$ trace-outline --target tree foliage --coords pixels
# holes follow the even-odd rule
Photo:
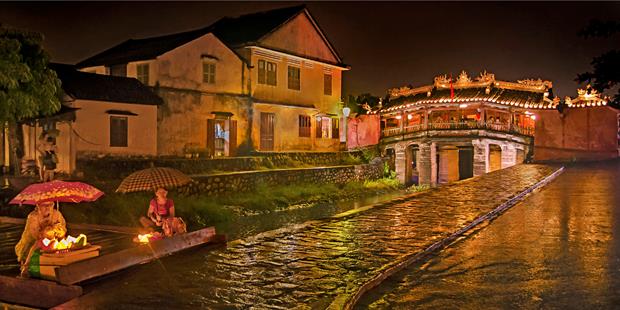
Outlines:
[[[42,47],[42,34],[7,28],[0,25],[0,121],[17,122],[27,118],[51,115],[60,109],[62,92],[61,83],[54,71],[48,68],[49,57]]]
[[[620,84],[620,50],[616,49],[612,49],[599,56],[594,57],[591,63],[593,71],[578,74],[576,81],[581,82],[587,82],[591,84],[593,88],[601,92],[605,90],[614,88]],[[591,20],[589,24],[580,31],[579,35],[584,38],[610,38],[620,33],[620,21],[609,21]],[[620,88],[614,97],[612,102],[616,105],[620,105]],[[615,43],[620,42],[616,40]]]
[[[376,110],[380,101],[380,98],[372,95],[369,93],[365,93],[355,96],[350,94],[346,97],[345,102],[345,106],[349,107],[353,113],[362,114],[366,114],[366,110],[363,108],[366,103],[371,109]]]

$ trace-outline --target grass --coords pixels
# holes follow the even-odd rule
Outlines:
[[[185,220],[190,230],[231,221],[238,216],[246,214],[267,213],[286,209],[291,206],[303,204],[313,205],[373,195],[403,189],[396,179],[385,178],[379,180],[359,182],[351,182],[345,185],[325,184],[302,184],[270,187],[266,186],[259,186],[255,191],[215,197],[205,195],[185,196],[180,195],[174,191],[170,191],[169,196],[174,200],[176,213]],[[152,193],[117,194],[112,191],[106,191],[106,195],[94,203],[62,204],[61,210],[68,222],[129,226],[139,226],[139,217],[145,216]]]

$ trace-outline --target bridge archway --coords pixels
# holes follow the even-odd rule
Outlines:
[[[420,148],[418,144],[409,144],[406,149],[406,162],[405,185],[408,186],[415,185],[419,185],[420,181],[420,169],[419,171],[420,163]]]
[[[489,144],[488,163],[488,172],[490,172],[501,169],[502,167],[502,151],[501,146],[500,146],[496,144]]]

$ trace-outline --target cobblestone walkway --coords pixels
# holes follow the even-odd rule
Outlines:
[[[320,309],[328,307],[337,296],[354,291],[387,264],[405,255],[420,251],[483,215],[553,173],[557,169],[541,165],[520,165],[432,190],[398,203],[388,203],[352,216],[309,222],[305,224],[269,232],[230,243],[227,248],[198,255],[176,258],[173,265],[165,262],[166,280],[147,280],[146,276],[132,277],[133,281],[144,281],[139,288],[131,286],[123,290],[110,286],[97,288],[91,296],[85,296],[76,304],[104,308],[118,303],[130,306],[149,306],[183,308],[245,308]],[[134,298],[145,293],[158,290],[162,285],[178,292],[174,297],[152,296],[147,300]]]

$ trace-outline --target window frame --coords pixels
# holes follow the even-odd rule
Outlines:
[[[258,75],[257,82],[262,85],[277,86],[277,65],[275,62],[271,62],[263,59],[258,59]]]
[[[299,67],[289,65],[287,68],[287,86],[289,90],[295,90],[300,91],[301,89],[301,68]]]
[[[310,138],[311,136],[311,117],[307,115],[300,114],[298,117],[298,128],[299,126],[298,135],[299,137]]]
[[[324,73],[324,95],[331,96],[333,95],[333,77],[331,73]],[[327,81],[328,79],[329,81],[329,82]],[[329,84],[329,88],[328,86]]]
[[[145,85],[149,85],[150,69],[149,63],[142,63],[136,65],[136,77],[139,81]],[[146,72],[144,72],[145,67],[146,68]]]
[[[109,131],[109,143],[110,147],[128,147],[128,123],[129,118],[127,116],[111,115],[110,114]],[[119,133],[122,133],[124,130],[124,138],[116,138]],[[124,121],[124,127],[118,128],[113,125],[118,124],[122,124]],[[120,123],[117,121],[123,121]],[[120,130],[119,132],[115,131]],[[115,122],[116,119],[116,124]]]
[[[216,62],[208,60],[203,60],[202,63],[202,83],[211,84],[215,84],[216,82],[216,73],[217,69]]]

